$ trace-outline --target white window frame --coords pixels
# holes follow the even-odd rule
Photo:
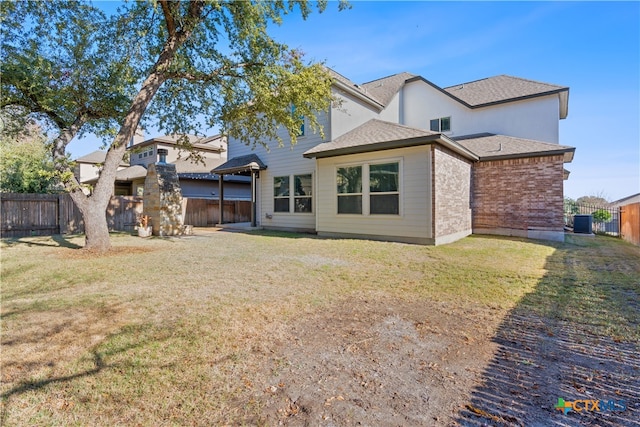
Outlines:
[[[272,187],[272,191],[273,209],[274,215],[314,215],[315,209],[314,192],[315,194],[315,178],[313,172],[303,172],[287,175],[281,175],[273,176]],[[304,175],[311,175],[311,195],[297,196],[295,194],[295,177]],[[289,194],[286,196],[276,196],[274,182],[276,178],[289,178]],[[311,198],[311,210],[308,212],[297,212],[295,202],[297,198]],[[288,199],[289,203],[288,202],[289,210],[287,211],[275,211],[275,199]]]
[[[451,116],[444,116],[446,117],[435,118],[430,120],[429,127],[430,130],[436,132],[451,132],[451,127],[452,129],[451,122]],[[447,130],[443,130],[442,128],[442,124],[444,119],[448,119],[449,123],[449,129]],[[438,122],[438,130],[435,130],[431,129],[431,122],[437,120]]]
[[[353,215],[360,216],[364,214],[364,207],[365,173],[365,169],[364,164],[360,163],[358,164],[336,165],[334,172],[334,187],[336,194],[336,215]],[[361,191],[357,193],[339,193],[337,189],[338,185],[337,186],[338,169],[349,168],[354,168],[359,166],[361,169]],[[339,207],[338,199],[341,197],[352,197],[355,196],[360,196],[361,200],[361,213],[341,213],[338,211]]]
[[[382,218],[396,218],[403,217],[403,192],[403,157],[377,159],[368,161],[347,163],[343,164],[336,164],[334,170],[335,214],[339,216],[369,217]],[[398,163],[398,192],[370,192],[370,165],[389,164],[390,163]],[[354,167],[362,167],[362,193],[338,193],[337,188],[337,172],[339,168]],[[377,195],[394,194],[398,193],[398,214],[372,214],[370,211],[370,198],[372,194]],[[361,195],[362,213],[338,213],[338,198],[340,194],[345,195]]]
[[[277,176],[273,176],[272,184],[273,198],[273,208],[274,214],[284,214],[291,213],[291,175],[279,175]],[[275,190],[275,182],[277,178],[288,178],[288,194],[285,196],[277,196]],[[276,211],[276,199],[281,200],[287,199],[289,203],[288,204],[288,211]]]
[[[368,190],[369,214],[377,216],[385,215],[394,216],[400,215],[400,197],[401,167],[399,161],[386,161],[382,162],[372,162],[368,164]],[[371,166],[380,165],[385,164],[398,164],[398,182],[397,191],[393,191],[377,192],[371,191]],[[397,195],[398,195],[398,214],[371,213],[371,197],[374,196]]]

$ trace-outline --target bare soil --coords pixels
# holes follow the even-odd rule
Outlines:
[[[263,371],[244,376],[248,391],[246,396],[238,402],[238,406],[259,405],[261,418],[246,418],[243,423],[254,425],[323,426],[581,426],[585,425],[638,426],[640,409],[640,360],[637,346],[590,336],[576,336],[558,324],[552,325],[533,315],[512,312],[505,318],[501,310],[456,306],[449,303],[419,303],[395,300],[382,301],[362,298],[337,305],[332,309],[286,326],[288,331],[267,350]],[[562,395],[567,399],[622,399],[628,407],[623,411],[564,414],[553,407]]]

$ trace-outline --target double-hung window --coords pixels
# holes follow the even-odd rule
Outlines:
[[[337,169],[337,178],[338,208],[338,214],[362,214],[362,166],[351,166],[347,167],[341,167]]]
[[[339,167],[336,171],[337,195],[337,214],[394,215],[400,215],[400,162],[388,162]],[[369,183],[363,186],[363,181]]]
[[[307,213],[313,212],[312,207],[312,195],[313,183],[312,174],[302,174],[297,175],[274,177],[274,212],[284,212]],[[293,182],[293,192],[291,189],[291,182]]]
[[[394,163],[376,164],[369,165],[370,203],[370,214],[390,214],[395,215],[399,214],[399,163],[395,162]]]
[[[290,212],[290,184],[290,176],[283,176],[281,177],[274,177],[274,212]]]
[[[451,130],[451,117],[445,117],[441,118],[438,118],[430,120],[430,130],[436,132],[447,132]]]

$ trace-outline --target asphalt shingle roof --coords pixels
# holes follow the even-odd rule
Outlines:
[[[116,181],[129,181],[141,178],[145,178],[147,173],[147,169],[141,165],[133,165],[121,170],[116,171]]]
[[[396,74],[362,84],[361,87],[371,96],[378,100],[382,104],[386,106],[405,83],[409,79],[415,77],[413,74],[406,72]]]
[[[379,144],[389,142],[429,137],[438,137],[439,133],[413,128],[376,119],[372,119],[364,124],[348,132],[332,141],[320,144],[306,151],[303,155],[308,156],[324,152]]]
[[[80,157],[76,159],[76,162],[87,163],[104,163],[106,156],[107,152],[102,150],[97,150],[85,155]]]
[[[445,88],[443,90],[467,104],[474,107],[495,103],[541,95],[548,93],[555,93],[567,90],[569,89],[566,87],[504,75],[492,77],[471,82],[460,84]]]
[[[572,160],[575,148],[568,146],[509,136],[484,133],[485,134],[472,135],[455,138],[455,141],[475,154],[479,157],[481,161],[504,158],[530,157],[538,155],[565,154],[565,161],[568,162]]]

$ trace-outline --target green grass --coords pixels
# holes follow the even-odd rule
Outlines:
[[[235,424],[260,407],[237,399],[249,382],[245,374],[261,368],[260,361],[269,357],[269,343],[285,336],[288,324],[354,297],[453,304],[506,316],[515,306],[545,317],[563,320],[587,332],[624,341],[640,342],[640,248],[609,237],[577,238],[563,244],[474,236],[446,246],[430,247],[383,242],[323,239],[308,235],[276,232],[240,233],[217,232],[209,236],[178,239],[144,239],[120,234],[113,237],[114,252],[100,258],[72,248],[83,243],[80,237],[65,238],[64,244],[42,236],[2,242],[2,425],[206,425]]]

